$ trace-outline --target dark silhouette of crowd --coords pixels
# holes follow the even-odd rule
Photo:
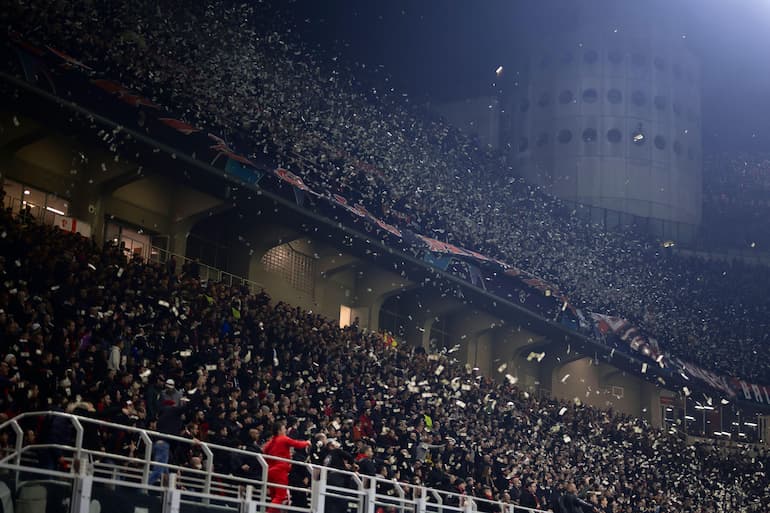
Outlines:
[[[767,220],[770,215],[770,158],[766,153],[754,152],[738,152],[733,154],[717,153],[704,159],[703,175],[704,197],[704,227],[700,236],[704,248],[741,249],[745,252],[767,254],[770,247],[770,232],[767,228]]]
[[[285,303],[274,303],[265,292],[252,294],[242,288],[202,282],[193,275],[172,272],[171,266],[142,261],[110,243],[101,249],[89,240],[5,211],[0,216],[0,360],[0,413],[4,419],[25,411],[58,410],[252,451],[260,451],[277,421],[286,421],[290,437],[330,443],[326,459],[317,461],[301,450],[294,456],[403,482],[560,512],[584,501],[600,512],[763,512],[770,507],[767,472],[768,455],[746,446],[731,452],[707,445],[687,445],[682,434],[651,428],[645,421],[583,405],[577,397],[570,402],[536,398],[506,381],[499,382],[452,359],[450,355],[385,342],[381,335],[351,327],[341,329],[336,322]],[[89,447],[123,455],[134,455],[139,441],[105,435],[99,430],[89,430],[83,442]],[[155,447],[170,463],[201,470],[206,454],[194,448]],[[247,477],[258,471],[245,458],[214,458],[215,472]],[[32,426],[26,435],[28,444],[36,440],[66,442],[66,426]],[[297,465],[288,476],[289,484],[309,483]],[[53,459],[40,463],[55,469],[62,463]],[[5,433],[2,444],[7,448],[12,441]],[[157,482],[163,473],[155,471],[150,479]]]

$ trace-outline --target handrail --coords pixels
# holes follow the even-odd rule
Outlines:
[[[237,284],[246,285],[251,293],[256,293],[264,288],[263,284],[238,275],[233,274],[200,262],[196,262],[200,269],[201,273],[201,279],[212,280],[230,286]],[[179,264],[193,263],[194,259],[170,251],[160,247],[151,245],[147,260],[158,263],[165,264],[173,257],[177,260]],[[176,269],[176,273],[180,273],[180,269]]]
[[[178,494],[180,500],[206,505],[214,502],[245,511],[246,503],[266,508],[270,507],[282,512],[323,513],[327,498],[355,502],[358,513],[372,513],[376,506],[394,507],[401,513],[426,513],[427,508],[438,513],[476,513],[478,502],[493,502],[501,513],[542,512],[513,505],[403,483],[376,476],[363,476],[351,471],[325,467],[305,462],[279,458],[241,449],[196,440],[58,411],[24,412],[0,424],[0,431],[12,430],[15,437],[14,452],[0,460],[0,468],[15,472],[18,487],[22,475],[27,481],[33,475],[76,481],[85,477],[94,483],[139,490]],[[269,487],[281,487],[291,492],[308,493],[310,506],[306,508],[283,504],[270,504],[267,476],[268,461],[282,461],[305,467],[311,476],[311,485],[307,488],[269,482]],[[145,450],[129,456],[83,447],[86,426],[139,435]],[[52,443],[44,439],[33,445],[24,445],[22,424],[42,417],[65,419],[74,431],[67,442]],[[152,446],[159,441],[198,448],[204,455],[203,469],[189,468],[177,462],[152,461]],[[221,473],[215,466],[223,455],[226,459],[238,454],[259,462],[259,470],[253,478]],[[35,455],[43,455],[54,450],[67,465],[64,469],[45,468],[34,460]],[[168,483],[149,484],[150,469],[164,469],[169,475]],[[345,484],[327,484],[329,473],[345,476]],[[395,490],[394,496],[378,492],[379,485],[387,485]]]

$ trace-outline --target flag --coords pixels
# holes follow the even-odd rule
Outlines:
[[[173,118],[161,117],[157,119],[162,123],[168,126],[185,135],[190,135],[201,130],[180,120]]]
[[[275,175],[282,180],[290,184],[294,187],[306,191],[311,191],[311,189],[303,182],[301,178],[289,171],[285,169],[279,168],[274,171]]]
[[[739,383],[746,399],[751,400],[751,391],[747,383],[739,379]]]

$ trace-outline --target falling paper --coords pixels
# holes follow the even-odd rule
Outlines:
[[[444,368],[444,366],[443,365],[439,365],[436,369],[435,371],[435,375],[438,376],[443,372]]]
[[[497,370],[499,373],[503,373],[507,368],[507,363],[502,363],[497,369]]]
[[[642,366],[641,371],[643,374],[647,372],[648,364],[646,363],[642,363]]]
[[[527,361],[537,360],[539,363],[544,358],[546,353],[544,352],[542,353],[530,352],[528,356],[527,357]]]
[[[565,374],[561,379],[561,383],[565,383],[568,379],[570,376],[570,374]]]
[[[562,416],[566,413],[567,409],[566,407],[562,407],[559,411],[558,415],[561,416]]]
[[[466,407],[466,403],[460,400],[456,400],[456,405],[462,408],[464,408]]]
[[[506,374],[505,377],[511,385],[515,385],[517,383],[518,379],[518,378],[510,374]]]

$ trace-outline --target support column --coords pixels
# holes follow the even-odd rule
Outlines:
[[[70,512],[74,513],[89,513],[93,483],[93,477],[91,469],[88,468],[88,462],[86,458],[81,459],[75,460],[77,475],[73,483]]]

